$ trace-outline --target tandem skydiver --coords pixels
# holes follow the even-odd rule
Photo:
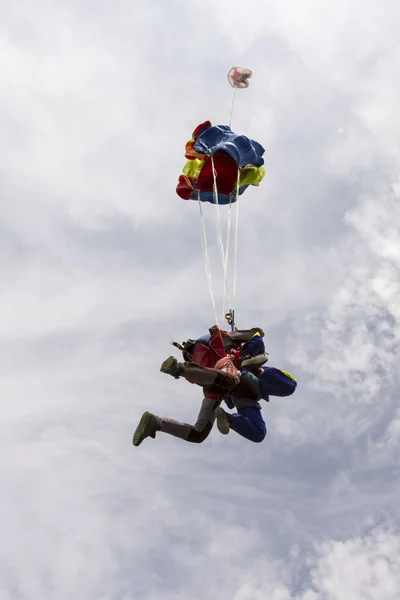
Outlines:
[[[184,362],[179,362],[172,355],[162,363],[160,371],[178,379],[183,378],[202,387],[204,396],[195,425],[184,423],[165,417],[161,417],[146,411],[142,416],[133,437],[133,446],[139,446],[146,437],[156,438],[156,432],[163,432],[193,443],[201,443],[208,437],[216,418],[218,430],[223,434],[228,434],[231,429],[248,440],[258,443],[263,441],[266,435],[266,426],[262,416],[260,400],[269,401],[270,396],[284,397],[293,394],[297,385],[295,378],[288,373],[277,368],[264,366],[268,359],[263,340],[264,333],[261,328],[228,332],[220,329],[216,325],[209,329],[210,333],[195,340],[188,340],[184,345],[174,344],[182,350]],[[229,413],[220,406],[223,400],[229,409],[237,408],[235,412]]]

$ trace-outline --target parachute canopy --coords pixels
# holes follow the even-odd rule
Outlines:
[[[249,69],[238,67],[233,67],[229,72],[227,77],[229,82],[232,87],[237,88],[247,88],[249,85],[248,79],[252,76],[252,71]]]
[[[259,143],[244,136],[236,134],[226,125],[213,126],[209,120],[197,126],[194,131],[191,140],[187,141],[185,155],[188,160],[184,167],[176,189],[178,195],[185,200],[200,200],[204,202],[223,204],[233,203],[250,185],[258,186],[265,174],[263,154],[265,150]],[[216,198],[215,187],[218,193],[218,199]]]

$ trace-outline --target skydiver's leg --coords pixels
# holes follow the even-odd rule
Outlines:
[[[239,409],[237,413],[233,413],[230,428],[232,429],[240,435],[251,441],[258,443],[262,442],[266,435],[267,431],[265,422],[262,416],[260,408],[249,407],[247,408]]]
[[[225,351],[229,355],[235,344],[245,343],[249,341],[257,334],[264,338],[264,331],[260,328],[256,327],[251,329],[245,330],[236,330],[232,332],[228,332],[222,333],[222,337],[224,345]]]
[[[155,438],[157,430],[193,443],[201,443],[207,438],[212,428],[215,418],[215,409],[220,405],[220,400],[204,397],[195,425],[180,422],[166,417],[159,417],[148,412],[144,413],[135,432],[133,439],[133,445],[138,446],[147,437],[151,437]]]
[[[215,417],[215,410],[219,405],[221,401],[210,398],[204,397],[197,419],[194,425],[183,423],[167,418],[161,418],[161,431],[193,443],[202,443],[208,436],[214,423]]]
[[[293,394],[297,386],[297,382],[293,376],[286,372],[276,368],[264,366],[262,369],[264,373],[262,377],[263,384],[267,385],[267,392],[269,396],[274,396],[285,397]]]
[[[175,357],[171,356],[162,363],[160,370],[165,373],[170,375],[176,378],[183,377],[191,382],[201,386],[217,386],[227,391],[233,389],[239,381],[240,375],[232,361],[227,362],[222,368],[212,368],[204,367],[191,363],[179,363]]]
[[[261,408],[249,407],[247,408],[238,409],[237,413],[230,414],[226,412],[221,408],[217,408],[216,413],[218,429],[221,433],[225,434],[229,433],[230,428],[243,437],[253,442],[259,443],[263,441],[267,432],[265,422],[261,414]]]

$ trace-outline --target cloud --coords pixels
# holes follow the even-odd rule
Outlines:
[[[362,195],[357,206],[346,213],[345,220],[351,228],[348,236],[338,248],[338,256],[345,268],[341,283],[337,288],[327,306],[322,321],[309,321],[308,327],[309,335],[315,340],[315,327],[318,326],[320,340],[317,347],[313,341],[312,355],[308,356],[304,346],[298,349],[297,359],[310,373],[314,381],[314,387],[319,391],[329,391],[338,399],[346,396],[346,405],[370,404],[370,416],[356,425],[352,419],[349,434],[354,436],[354,427],[359,431],[371,427],[371,423],[383,406],[390,406],[390,391],[396,383],[397,377],[396,351],[399,341],[399,317],[397,271],[398,267],[398,246],[394,234],[400,216],[397,209],[398,188],[397,184],[390,190],[383,190],[375,197]],[[340,405],[336,409],[342,413]]]
[[[370,534],[362,538],[358,538],[342,542],[334,541],[326,542],[318,548],[319,554],[312,572],[312,588],[301,595],[302,600],[310,600],[343,598],[347,600],[358,599],[366,600],[378,597],[387,600],[396,599],[400,583],[400,572],[398,566],[398,559],[400,548],[400,541],[397,532],[377,529]]]
[[[52,3],[3,6],[0,19],[1,137],[0,269],[2,282],[0,324],[1,394],[1,598],[168,599],[190,598],[300,600],[394,599],[398,585],[398,494],[397,471],[399,442],[397,405],[399,324],[398,281],[399,260],[398,119],[398,4],[394,2],[279,2],[233,2],[191,4],[182,2]],[[232,126],[266,146],[267,174],[260,188],[247,191],[240,204],[237,305],[238,326],[264,326],[271,363],[294,373],[300,383],[295,395],[263,405],[269,435],[261,446],[216,431],[199,447],[161,434],[134,450],[131,445],[132,432],[144,409],[193,423],[201,400],[200,389],[159,374],[159,364],[171,351],[168,334],[179,341],[204,332],[213,318],[202,262],[197,204],[181,201],[173,191],[184,161],[184,145],[195,125],[207,118],[218,124],[228,120],[233,96],[225,75],[234,63],[254,69],[250,88],[237,96]],[[214,207],[205,207],[218,301],[223,291],[218,278]]]

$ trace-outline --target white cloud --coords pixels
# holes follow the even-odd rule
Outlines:
[[[394,232],[400,225],[400,214],[398,210],[398,192],[396,183],[392,190],[383,190],[374,197],[361,197],[356,207],[347,212],[346,221],[352,229],[337,249],[338,260],[344,267],[343,275],[327,306],[322,320],[310,320],[307,324],[307,337],[313,340],[312,351],[308,354],[303,338],[299,338],[300,344],[292,359],[308,371],[313,380],[313,386],[320,394],[329,391],[336,399],[335,405],[330,407],[330,424],[334,427],[340,427],[351,437],[367,430],[384,406],[390,407],[390,390],[396,385],[397,375],[396,349],[400,339],[399,319],[400,311],[397,276],[400,245],[396,240]],[[367,413],[358,406],[366,403],[369,407]],[[319,344],[315,344],[315,335],[319,336]],[[343,417],[347,422],[340,422]]]
[[[308,600],[396,599],[398,533],[378,529],[364,536],[364,523],[397,520],[398,413],[394,400],[397,396],[399,227],[398,168],[398,4],[374,2],[260,2],[186,3],[182,2],[52,3],[8,4],[0,8],[0,175],[2,182],[0,213],[0,268],[2,277],[0,327],[2,433],[1,578],[0,598],[158,599],[165,598]],[[216,430],[200,448],[160,435],[137,449],[131,447],[132,430],[144,409],[192,422],[200,401],[199,389],[160,375],[158,366],[169,350],[167,334],[180,338],[201,334],[213,318],[201,258],[196,204],[183,202],[173,191],[184,160],[184,144],[196,124],[209,117],[216,123],[228,120],[232,94],[225,73],[235,63],[254,69],[250,88],[237,96],[233,125],[267,148],[267,176],[259,189],[248,191],[240,203],[238,326],[265,326],[271,363],[293,371],[299,381],[298,392],[288,399],[274,399],[263,408],[269,434],[261,446],[234,436],[221,437]],[[212,227],[212,206],[206,215]]]
[[[399,535],[394,532],[377,529],[367,536],[341,542],[332,540],[321,545],[318,549],[319,554],[312,572],[312,588],[301,596],[301,600],[335,600],[341,598],[345,600],[372,600],[379,597],[383,600],[395,600],[398,596],[400,585],[400,571],[399,567],[400,541]]]

